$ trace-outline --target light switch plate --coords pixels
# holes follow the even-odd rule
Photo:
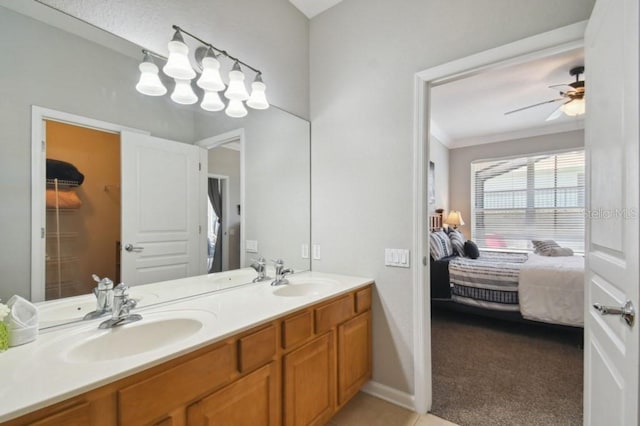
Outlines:
[[[301,249],[301,257],[304,259],[308,259],[309,257],[309,245],[307,244],[302,244]]]
[[[313,244],[313,259],[316,260],[320,260],[321,258],[321,254],[320,245],[318,244]]]
[[[410,254],[409,250],[405,249],[395,249],[385,248],[385,266],[399,267],[410,268]]]
[[[258,241],[256,240],[246,240],[245,248],[246,252],[253,253],[257,253],[258,251]]]

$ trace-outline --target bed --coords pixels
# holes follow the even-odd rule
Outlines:
[[[514,253],[482,251],[477,259],[455,255],[436,260],[431,259],[431,296],[433,305],[456,309],[461,311],[520,321],[533,321],[572,327],[583,327],[584,321],[583,305],[584,295],[584,258],[580,256],[549,257],[530,253]]]

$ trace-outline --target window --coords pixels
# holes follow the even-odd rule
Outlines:
[[[578,252],[584,252],[584,186],[585,182],[584,167],[584,150],[578,151],[549,154],[542,154],[525,157],[496,160],[478,161],[471,164],[472,188],[472,239],[482,248],[525,250],[531,250],[531,239],[552,239],[562,246],[569,247]]]

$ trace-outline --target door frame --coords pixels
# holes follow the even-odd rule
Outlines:
[[[45,288],[46,218],[45,185],[46,175],[46,136],[44,120],[54,121],[116,134],[126,131],[150,135],[150,132],[117,124],[38,106],[32,104],[31,119],[31,255],[31,301],[36,302],[45,301]]]
[[[244,128],[239,128],[217,135],[211,136],[196,142],[195,145],[206,149],[208,154],[209,150],[231,142],[239,142],[240,146],[240,204],[241,208],[240,229],[240,268],[244,268],[246,255],[245,250],[244,230],[245,228],[245,216],[244,212],[245,206],[245,163],[246,141]],[[206,216],[207,212],[206,208],[201,208],[201,212],[205,217],[201,218],[201,223],[206,223],[207,219]],[[206,233],[203,233],[204,239],[202,247],[206,247]],[[230,208],[224,212],[230,217]],[[226,241],[228,249],[228,234]],[[206,173],[207,178],[210,176]]]
[[[218,179],[222,185],[222,200],[223,206],[222,206],[224,218],[229,218],[231,214],[231,209],[229,199],[229,176],[217,174],[209,173],[207,175],[207,179],[212,178]],[[228,221],[223,220],[223,225],[221,229],[223,233],[223,239],[222,246],[223,244],[222,257],[222,265],[223,271],[229,270],[229,230]],[[208,198],[208,191],[207,196]]]
[[[419,413],[426,413],[432,408],[431,333],[430,278],[427,198],[430,137],[430,91],[433,87],[477,74],[483,71],[516,64],[578,48],[584,46],[584,34],[587,21],[582,21],[574,24],[526,38],[418,72],[414,77],[413,197],[413,250],[422,265],[417,264],[413,271],[413,303],[414,391],[414,410]]]

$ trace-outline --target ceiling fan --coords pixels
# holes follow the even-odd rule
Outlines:
[[[563,112],[569,116],[575,116],[584,114],[585,110],[585,81],[580,79],[580,74],[583,74],[585,69],[584,66],[578,66],[571,69],[569,72],[571,76],[575,76],[575,81],[568,84],[560,84],[549,86],[549,88],[562,87],[567,87],[566,91],[560,91],[560,97],[510,111],[504,114],[507,115],[550,103],[563,102],[560,106],[557,107],[545,121],[550,121],[560,117]]]

